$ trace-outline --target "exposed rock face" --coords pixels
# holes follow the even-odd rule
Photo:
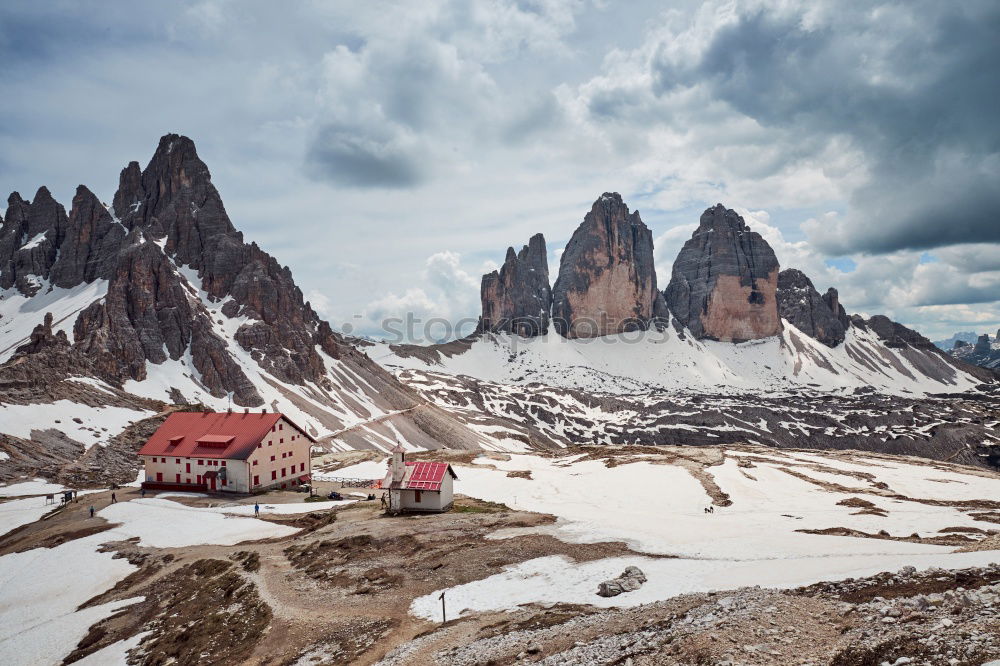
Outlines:
[[[552,292],[552,320],[557,332],[568,338],[595,337],[645,328],[656,319],[667,316],[664,305],[657,288],[653,259],[652,233],[640,219],[638,211],[631,213],[618,193],[605,193],[595,203],[573,235],[561,258],[559,274]]]
[[[776,296],[780,316],[804,333],[830,347],[834,347],[845,340],[845,328],[830,306],[839,307],[836,290],[831,288],[825,296],[820,296],[807,276],[797,269],[787,269],[779,272]]]
[[[483,331],[515,333],[527,337],[546,334],[548,329],[552,296],[549,281],[545,241],[542,234],[535,234],[517,254],[512,247],[508,248],[504,264],[499,270],[483,275],[481,287],[482,316],[479,327]]]
[[[54,334],[52,329],[53,317],[51,313],[46,313],[43,323],[36,326],[32,331],[29,342],[17,348],[14,354],[14,358],[26,355],[37,354],[47,349],[54,348],[68,348],[70,343],[65,333],[60,330]]]
[[[23,294],[32,296],[40,289],[58,255],[58,249],[66,234],[68,222],[65,209],[53,199],[47,188],[40,187],[33,202],[25,202],[16,191],[9,197],[7,217],[0,229],[0,288],[16,287]]]
[[[89,189],[80,184],[73,199],[65,238],[59,249],[59,256],[52,268],[50,280],[53,285],[67,288],[98,279],[109,279],[112,275],[127,232],[123,226],[115,222],[105,207]]]
[[[847,314],[844,307],[840,304],[838,290],[830,286],[827,291],[823,296],[824,301],[830,310],[838,319],[845,331],[850,327],[851,319]]]
[[[990,350],[990,339],[988,334],[982,334],[977,340],[974,346],[974,353],[988,353]]]
[[[857,315],[852,315],[852,325],[870,329],[891,348],[900,348],[910,346],[921,349],[931,349],[936,350],[937,348],[931,341],[917,332],[889,319],[883,315],[876,315],[867,320]]]
[[[219,194],[211,182],[208,167],[199,159],[193,141],[183,136],[168,134],[161,138],[157,149],[145,170],[138,174],[138,163],[132,162],[121,172],[119,189],[114,198],[114,213],[128,229],[138,227],[149,228],[157,235],[167,235],[165,250],[176,257],[180,263],[199,268],[209,240],[219,234],[236,234],[235,230],[226,213]]]
[[[955,340],[954,342],[953,349],[959,349],[965,347],[972,346],[967,342],[963,340]]]
[[[742,218],[734,211],[718,204],[701,215],[699,227],[683,247],[673,266],[671,281],[664,293],[667,305],[674,316],[698,338],[737,342],[778,335],[782,329],[776,300],[779,266],[773,250],[759,234],[750,230]]]

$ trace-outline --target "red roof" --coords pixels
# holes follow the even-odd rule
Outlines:
[[[283,416],[279,413],[259,413],[229,412],[223,413],[201,412],[175,412],[170,415],[140,450],[137,454],[142,455],[227,459],[246,459]],[[287,421],[311,442],[316,441],[308,434],[285,417]]]
[[[403,489],[440,491],[446,472],[457,480],[457,476],[448,463],[416,461],[418,462],[405,462],[406,467],[411,468],[410,473],[407,474],[401,487]]]

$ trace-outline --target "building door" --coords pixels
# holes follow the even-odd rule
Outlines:
[[[254,475],[253,478],[253,484],[254,486],[258,486],[260,483],[259,479],[259,475]]]
[[[216,490],[216,479],[213,475],[210,480],[210,487],[212,491]]]
[[[163,476],[162,472],[157,472],[156,475],[156,482],[162,482],[163,478]]]
[[[181,477],[180,473],[177,473],[176,476],[176,483],[180,484],[181,482]]]
[[[186,470],[185,468],[186,473],[190,473],[191,471],[190,466],[191,468],[190,462],[187,462],[186,465]]]
[[[203,484],[202,483],[202,476],[200,475],[196,475],[196,483],[199,485]]]

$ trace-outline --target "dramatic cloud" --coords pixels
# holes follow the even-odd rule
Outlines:
[[[147,160],[160,134],[175,130],[194,138],[236,225],[291,268],[315,307],[334,324],[377,335],[383,319],[405,315],[475,320],[480,274],[538,231],[545,234],[555,277],[560,251],[599,193],[618,190],[654,231],[658,277],[664,287],[675,256],[705,208],[719,202],[738,209],[772,243],[782,265],[803,269],[821,289],[835,285],[849,310],[887,313],[931,336],[947,337],[953,329],[994,330],[1000,323],[1000,222],[1000,125],[995,116],[1000,104],[1000,5],[989,0],[850,3],[831,0],[677,0],[665,11],[662,3],[555,0],[275,3],[264,0],[191,0],[175,3],[13,1],[0,5],[0,81],[7,102],[0,107],[0,187],[29,194],[45,183],[66,204],[80,181],[109,201],[122,165]]]

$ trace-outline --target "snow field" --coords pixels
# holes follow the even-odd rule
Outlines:
[[[203,544],[233,545],[244,541],[288,536],[298,531],[293,528],[247,517],[227,517],[221,510],[190,507],[165,499],[147,498],[112,504],[99,511],[98,515],[113,523],[122,523],[105,534],[105,541],[120,540],[138,537],[142,545],[160,548],[182,547]]]
[[[640,557],[618,557],[578,563],[563,556],[552,556],[532,559],[506,568],[502,573],[445,590],[449,618],[467,612],[514,610],[518,605],[532,603],[552,604],[561,603],[589,604],[600,607],[631,607],[662,600],[684,594],[759,585],[766,588],[792,588],[817,582],[867,576],[909,564],[918,568],[984,566],[1000,560],[996,551],[912,555],[902,560],[895,556],[878,555],[818,557],[798,559],[792,564],[779,559],[733,561],[719,560],[663,559]],[[596,595],[598,583],[619,576],[627,566],[639,566],[649,579],[639,590],[608,598]],[[433,621],[441,620],[440,589],[412,601],[410,614]]]
[[[905,356],[885,346],[872,332],[851,327],[844,343],[832,349],[807,336],[786,321],[780,336],[738,344],[696,340],[689,335],[683,340],[672,330],[624,334],[599,338],[567,340],[554,333],[530,339],[506,334],[492,334],[475,341],[467,351],[431,364],[413,356],[397,356],[388,344],[381,343],[372,350],[371,357],[392,370],[411,369],[465,375],[502,384],[521,384],[528,382],[606,393],[637,393],[649,390],[695,389],[722,394],[733,389],[770,392],[792,390],[808,385],[817,390],[838,391],[870,386],[892,394],[912,394],[970,389],[979,382],[970,376],[956,373],[941,360],[942,381],[923,374]],[[848,350],[868,359],[879,372],[854,359]]]
[[[113,602],[77,611],[80,605],[110,588],[137,569],[125,559],[114,559],[112,552],[102,553],[96,549],[110,538],[103,533],[68,542],[53,548],[40,548],[0,557],[0,640],[0,663],[10,666],[19,665],[55,664],[72,651],[93,624],[141,598]]]
[[[133,422],[153,415],[152,411],[109,406],[95,407],[63,399],[49,404],[32,404],[24,405],[0,404],[0,432],[20,438],[29,439],[33,429],[53,429],[61,431],[70,438],[81,443],[87,448],[95,444],[106,444],[107,440],[116,435]],[[77,417],[82,423],[74,422]]]
[[[456,492],[518,509],[553,514],[558,522],[536,528],[504,530],[491,538],[502,538],[541,531],[569,542],[625,541],[636,551],[679,556],[669,559],[634,556],[576,564],[560,556],[540,558],[513,566],[492,577],[447,589],[449,612],[504,609],[523,603],[589,603],[600,606],[641,604],[684,593],[753,585],[791,588],[820,581],[863,576],[907,566],[975,567],[1000,560],[999,552],[953,553],[951,547],[930,544],[801,533],[796,530],[844,527],[870,533],[885,529],[894,536],[931,535],[946,527],[989,527],[957,509],[860,493],[833,492],[781,470],[786,465],[813,479],[864,490],[870,483],[848,476],[808,469],[808,462],[820,462],[834,469],[834,457],[816,453],[807,461],[779,452],[762,455],[774,463],[757,463],[751,468],[739,468],[737,457],[750,454],[733,450],[722,465],[705,468],[734,504],[705,513],[712,500],[696,478],[680,466],[640,461],[609,468],[599,461],[576,461],[580,456],[549,458],[532,455],[511,455],[509,461],[478,457],[476,467],[457,465]],[[929,465],[901,463],[876,467],[859,462],[856,468],[875,474],[878,481],[885,469],[896,482],[907,481],[915,499],[931,496],[923,492],[965,490],[964,499],[1000,496],[1000,479],[953,472],[956,483],[941,484],[931,480],[943,474]],[[618,576],[627,565],[640,566],[650,580],[641,590],[610,599],[595,596],[597,582]],[[422,618],[439,619],[438,591],[415,600],[410,612]],[[847,497],[860,497],[887,511],[889,516],[854,515],[859,509],[836,504]],[[358,476],[371,462],[337,471],[340,476]],[[532,478],[506,477],[507,471],[530,470]]]

